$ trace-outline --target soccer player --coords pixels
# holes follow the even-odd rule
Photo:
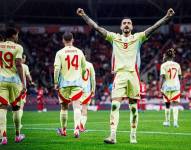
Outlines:
[[[21,45],[17,44],[18,38],[18,32],[16,29],[12,28],[8,28],[6,32],[6,41],[0,43],[0,133],[2,137],[1,145],[6,145],[7,143],[7,139],[6,124],[7,120],[6,118],[8,105],[12,105],[13,117],[13,121],[15,126],[16,134],[15,138],[15,142],[20,142],[26,137],[22,134],[20,134],[20,130],[21,122],[20,113],[19,108],[20,110],[20,105],[19,101],[20,101],[23,94],[26,90],[26,86],[25,86],[23,73],[22,62],[22,58],[23,48]]]
[[[166,51],[163,56],[164,63],[161,65],[160,76],[161,86],[162,84],[161,90],[166,107],[165,110],[165,120],[163,123],[164,126],[170,126],[170,106],[172,103],[173,107],[173,113],[174,123],[174,127],[179,127],[178,124],[178,107],[180,100],[180,88],[181,70],[180,65],[176,62],[174,61],[175,55],[175,50],[171,48]]]
[[[58,134],[62,136],[66,136],[66,131],[68,116],[68,105],[71,101],[73,103],[74,115],[74,137],[77,138],[79,137],[79,132],[81,113],[80,99],[82,95],[83,91],[82,86],[82,77],[86,70],[86,62],[85,57],[82,51],[79,49],[73,46],[73,41],[74,41],[72,33],[68,32],[65,32],[63,36],[63,42],[65,46],[64,48],[58,51],[55,58],[54,67],[54,83],[55,87],[58,91],[59,100],[61,105],[60,118],[61,125],[61,129],[58,129]]]
[[[112,103],[110,119],[110,126],[111,132],[109,137],[104,140],[105,143],[112,144],[116,144],[116,132],[119,120],[119,111],[121,102],[125,97],[129,97],[130,117],[130,124],[131,128],[130,137],[130,143],[137,143],[136,136],[136,131],[138,123],[138,119],[137,100],[140,99],[140,89],[138,71],[136,63],[136,59],[140,51],[140,48],[143,42],[157,29],[171,19],[171,17],[175,14],[173,9],[169,9],[166,15],[152,26],[147,29],[143,32],[132,34],[133,26],[131,18],[124,18],[121,22],[120,28],[123,34],[118,34],[108,31],[97,24],[91,19],[88,16],[83,9],[79,8],[77,10],[77,14],[82,17],[83,20],[90,26],[101,34],[105,39],[111,43],[113,47],[112,68],[116,75],[113,83],[112,96]]]
[[[27,80],[29,84],[30,85],[34,85],[34,81],[33,83],[32,78],[30,74],[28,65],[24,64],[26,63],[26,55],[23,55],[22,58],[22,64],[24,75],[25,86],[26,84],[27,86]],[[20,114],[21,120],[22,120],[24,105],[26,103],[26,99],[27,93],[25,92],[22,97],[22,100],[20,102]],[[21,126],[22,128],[22,125]]]
[[[82,110],[81,115],[81,119],[80,130],[81,132],[85,131],[85,127],[87,120],[87,110],[89,103],[90,105],[91,99],[94,96],[96,83],[95,80],[95,73],[93,65],[90,62],[86,61],[86,72],[83,78],[83,95],[81,99]]]

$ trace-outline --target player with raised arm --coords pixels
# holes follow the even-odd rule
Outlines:
[[[120,28],[122,32],[122,34],[113,33],[108,31],[97,24],[91,19],[88,16],[83,9],[79,8],[77,10],[77,14],[82,17],[83,20],[90,26],[101,34],[105,39],[111,43],[113,47],[112,68],[116,75],[113,83],[112,96],[112,103],[110,119],[110,128],[111,132],[109,137],[104,140],[105,143],[112,144],[116,144],[116,132],[119,120],[119,111],[121,102],[125,96],[129,98],[130,118],[130,124],[131,128],[130,137],[130,143],[137,143],[136,137],[136,133],[138,122],[138,117],[137,100],[140,99],[140,85],[139,80],[138,69],[136,64],[138,60],[137,59],[137,55],[143,42],[148,38],[149,38],[151,34],[161,26],[171,19],[174,14],[173,9],[169,9],[164,17],[158,21],[152,26],[142,32],[132,34],[133,26],[131,18],[124,18],[121,22]]]
[[[82,77],[86,70],[86,62],[85,57],[82,51],[79,49],[73,46],[73,41],[74,41],[72,33],[68,32],[65,32],[63,36],[63,42],[65,46],[63,49],[59,50],[56,54],[54,65],[54,81],[55,89],[59,91],[58,92],[59,99],[61,106],[60,117],[61,129],[58,129],[58,134],[62,136],[66,136],[66,131],[68,116],[68,105],[71,101],[73,103],[74,115],[74,137],[78,138],[79,136],[79,132],[81,113],[80,99],[82,95],[83,91],[82,86]]]
[[[175,50],[171,48],[166,51],[163,56],[164,63],[161,66],[160,74],[161,88],[161,93],[162,91],[164,101],[166,106],[165,111],[165,120],[163,123],[164,126],[170,126],[170,106],[172,103],[173,109],[174,127],[179,127],[178,124],[178,107],[180,100],[180,87],[181,73],[181,69],[180,65],[176,62],[174,61],[175,55]]]
[[[95,82],[95,71],[93,65],[93,64],[88,61],[86,61],[86,72],[83,78],[83,95],[81,99],[82,110],[81,117],[80,131],[82,132],[85,131],[85,127],[87,120],[87,113],[88,105],[90,104],[92,96],[93,97],[95,93],[96,80]]]
[[[1,42],[0,45],[0,130],[2,138],[1,144],[6,146],[7,142],[7,138],[6,125],[7,120],[6,118],[8,105],[11,105],[13,113],[13,120],[15,127],[16,134],[15,138],[15,142],[20,142],[26,137],[22,134],[20,134],[21,121],[19,108],[20,110],[20,101],[22,96],[25,92],[26,91],[26,87],[24,81],[23,71],[22,64],[22,58],[23,48],[21,45],[17,44],[18,38],[18,32],[16,29],[12,28],[8,28],[6,31],[6,38],[5,42]]]

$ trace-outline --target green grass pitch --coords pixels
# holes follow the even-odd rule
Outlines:
[[[14,143],[14,130],[13,126],[11,113],[8,113],[8,145],[0,146],[0,150],[66,150],[191,150],[191,111],[181,111],[179,115],[179,128],[174,128],[171,122],[171,127],[163,127],[162,123],[164,119],[164,111],[147,111],[139,114],[139,123],[137,135],[138,144],[133,145],[129,143],[129,111],[120,111],[120,119],[117,136],[117,144],[113,145],[108,145],[103,143],[104,138],[109,135],[109,116],[110,112],[108,111],[89,112],[89,116],[86,128],[90,130],[81,134],[79,139],[75,139],[73,136],[73,131],[71,130],[73,127],[73,113],[71,110],[69,113],[68,128],[71,129],[67,131],[67,137],[59,137],[56,133],[56,128],[60,127],[59,120],[59,111],[52,111],[46,113],[28,112],[24,112],[23,121],[23,128],[22,133],[26,134],[26,139],[21,143]]]

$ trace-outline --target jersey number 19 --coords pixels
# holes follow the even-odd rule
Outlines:
[[[4,67],[7,68],[12,68],[13,66],[13,54],[10,52],[5,52],[4,55],[2,51],[0,51],[0,68],[4,68]],[[3,65],[3,59],[6,63],[3,67]]]

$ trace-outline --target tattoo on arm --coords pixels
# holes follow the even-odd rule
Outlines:
[[[96,24],[98,23],[95,22],[85,14],[85,15],[82,16],[82,17],[88,25],[92,27],[98,32],[105,38],[107,35],[107,30],[103,28]]]
[[[156,30],[160,27],[171,19],[171,17],[165,16],[158,21],[152,26],[145,30],[145,34],[147,38],[148,37]]]

